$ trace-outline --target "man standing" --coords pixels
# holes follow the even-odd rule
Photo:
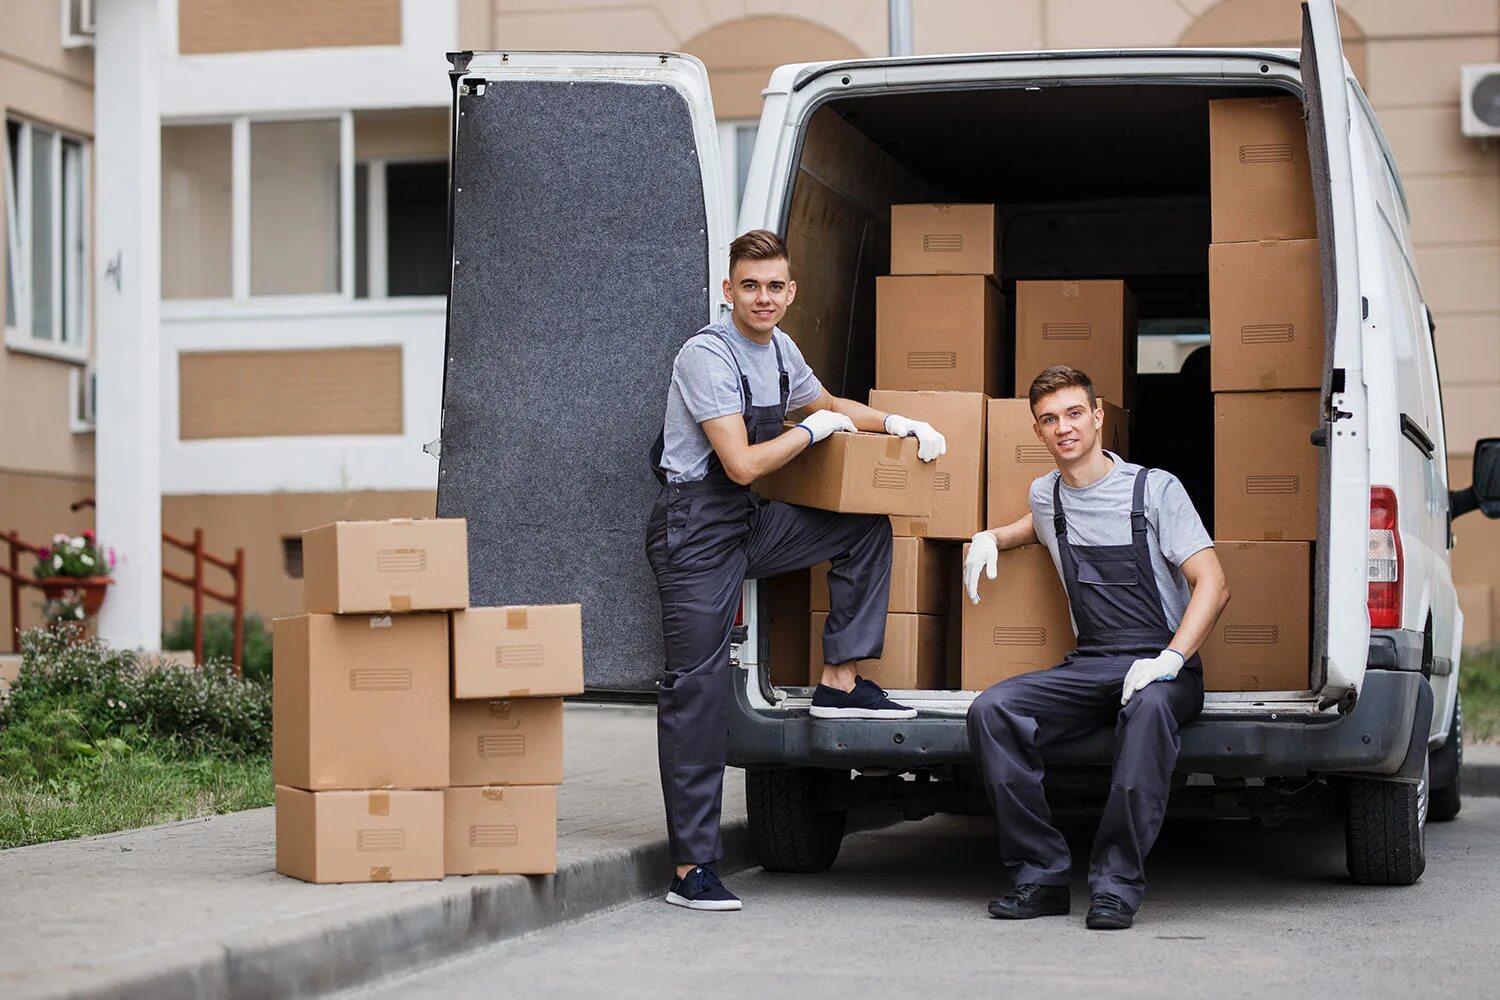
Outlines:
[[[888,601],[892,531],[887,517],[841,514],[762,500],[749,487],[834,431],[871,431],[918,438],[920,460],[931,462],[947,450],[943,436],[930,426],[828,394],[794,343],[777,325],[796,294],[785,243],[774,233],[758,229],[733,240],[723,293],[731,314],[688,340],[675,359],[661,436],[652,460],[663,486],[648,519],[646,549],[660,593],[666,661],[658,696],[659,759],[675,874],[666,901],[699,910],[738,910],[741,901],[725,888],[709,866],[722,856],[719,823],[727,745],[730,633],[745,579],[773,576],[831,560],[828,578],[831,606],[822,641],[826,662],[810,710],[816,718],[894,719],[915,717],[915,710],[896,704],[875,684],[856,675],[854,661],[881,656]],[[808,415],[791,429],[783,426],[787,411],[802,408]]]
[[[1144,860],[1160,829],[1179,749],[1178,728],[1202,711],[1202,666],[1196,654],[1230,597],[1211,541],[1180,482],[1170,474],[1129,464],[1101,447],[1102,410],[1088,376],[1068,367],[1052,367],[1037,376],[1028,393],[1036,432],[1059,468],[1035,481],[1029,493],[1030,513],[1010,524],[974,535],[964,566],[965,587],[976,604],[980,571],[995,579],[998,550],[1039,541],[1047,545],[1066,588],[1078,645],[1059,666],[1006,679],[980,694],[968,711],[969,739],[998,820],[1000,856],[1015,877],[1013,891],[988,905],[992,917],[1018,919],[1069,913],[1070,853],[1063,836],[1054,828],[1042,786],[1042,749],[1052,744],[1113,724],[1116,746],[1111,786],[1094,844],[1089,871],[1091,902],[1086,922],[1091,929],[1129,928],[1144,892]]]

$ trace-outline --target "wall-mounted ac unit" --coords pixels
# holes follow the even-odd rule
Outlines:
[[[97,379],[94,366],[90,364],[81,368],[75,366],[70,369],[69,387],[70,401],[70,430],[74,433],[86,433],[95,430],[96,422]]]
[[[62,28],[63,47],[74,48],[93,46],[96,29],[96,9],[98,0],[66,0],[61,6],[63,19]]]
[[[1461,126],[1463,135],[1473,137],[1489,137],[1500,136],[1500,64],[1469,64],[1461,67]]]

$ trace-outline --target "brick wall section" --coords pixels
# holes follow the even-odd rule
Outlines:
[[[401,0],[180,0],[178,11],[179,52],[184,55],[329,47],[400,45],[401,41]]]

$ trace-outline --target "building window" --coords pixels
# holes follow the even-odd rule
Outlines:
[[[284,573],[288,577],[294,579],[302,579],[304,575],[303,565],[303,544],[300,536],[284,536],[282,540]]]
[[[448,174],[446,160],[397,161],[373,158],[356,164],[355,199],[356,297],[378,298],[406,296],[439,296],[447,294],[450,272],[448,261],[446,221]]]
[[[754,120],[720,122],[718,126],[722,177],[731,212],[730,224],[735,233],[739,231],[738,224],[751,157],[758,132],[758,122]]]
[[[87,294],[86,241],[88,209],[87,144],[81,139],[20,119],[7,119],[4,168],[6,340],[11,347],[37,350],[81,359],[85,354]]]
[[[233,221],[231,126],[224,124],[165,127],[161,130],[162,298],[226,298],[232,295],[233,271],[231,257]]]
[[[250,126],[250,291],[253,296],[336,294],[340,289],[340,252],[341,242],[340,121],[253,122]]]

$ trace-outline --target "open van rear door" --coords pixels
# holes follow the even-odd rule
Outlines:
[[[663,662],[656,588],[644,554],[644,523],[657,490],[647,454],[661,427],[673,358],[686,339],[711,320],[726,262],[729,228],[707,72],[698,60],[686,55],[482,52],[454,54],[450,195],[452,266],[445,358],[437,513],[468,520],[471,601],[478,606],[580,602],[583,608],[586,687],[593,693],[652,693]]]
[[[1367,604],[1368,515],[1370,486],[1368,417],[1362,355],[1362,313],[1350,142],[1350,103],[1337,14],[1333,0],[1311,0],[1303,5],[1302,75],[1320,247],[1324,310],[1325,356],[1322,386],[1323,406],[1321,476],[1329,488],[1320,491],[1319,538],[1315,561],[1314,685],[1321,676],[1323,694],[1338,699],[1361,686],[1368,653],[1369,623]]]

